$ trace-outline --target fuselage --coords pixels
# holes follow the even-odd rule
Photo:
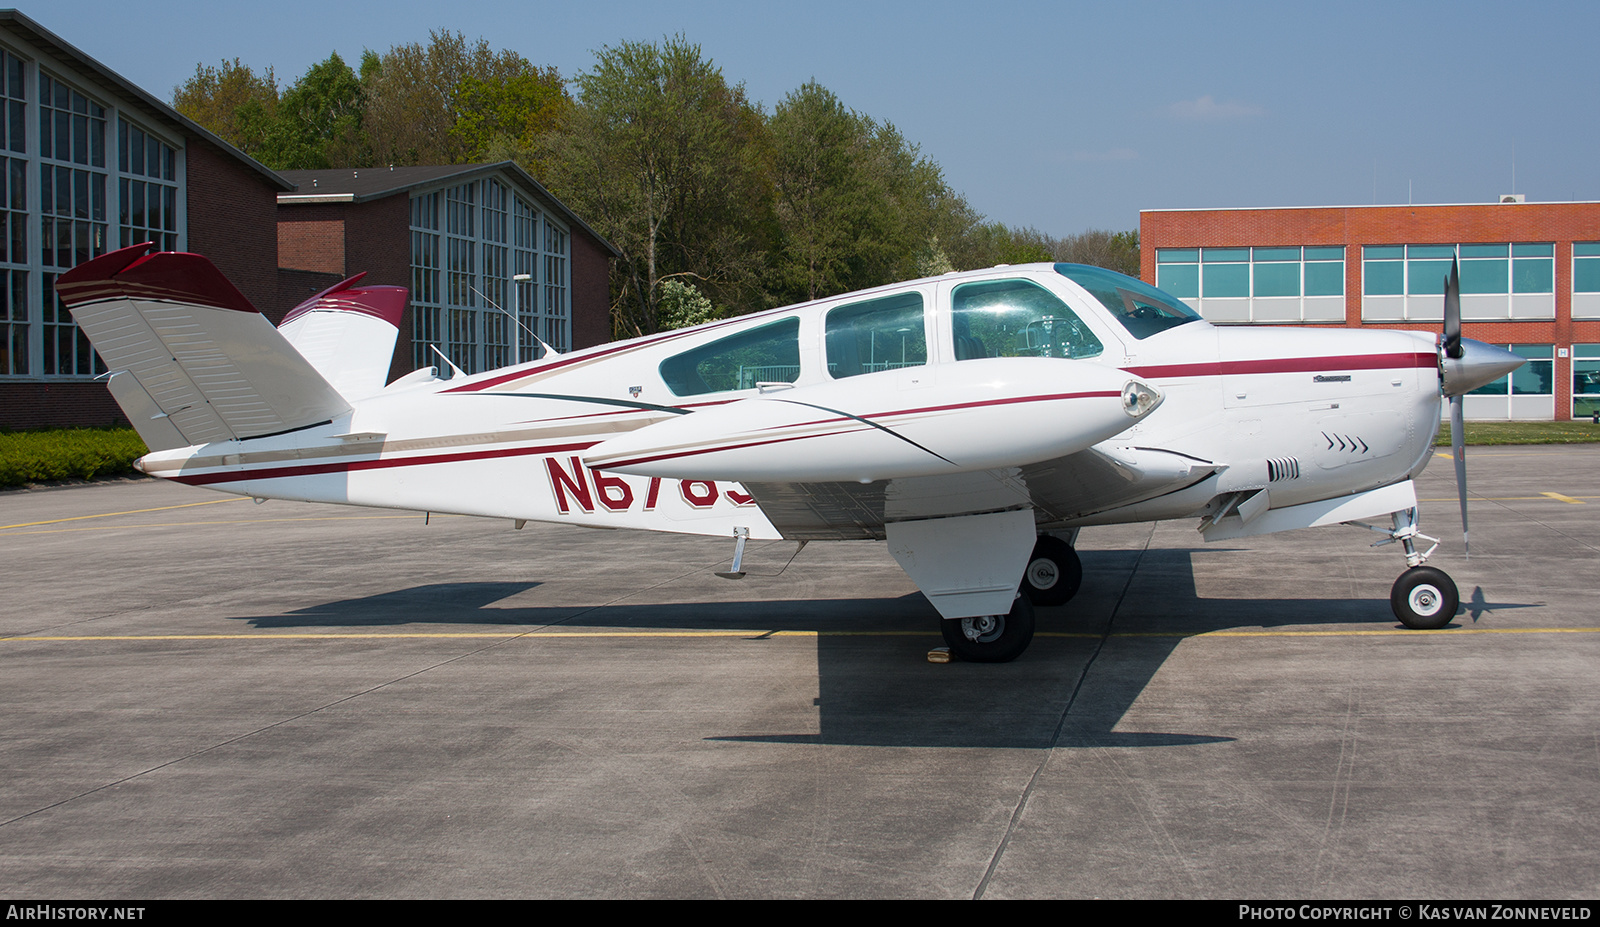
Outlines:
[[[1041,526],[1189,517],[1224,494],[1270,488],[1272,507],[1342,496],[1409,479],[1425,466],[1440,418],[1439,364],[1434,337],[1414,332],[1214,327],[1165,294],[1125,277],[1072,265],[1028,265],[919,280],[589,349],[448,381],[422,373],[403,378],[334,421],[284,434],[156,452],[140,461],[146,473],[242,495],[509,518],[725,535],[742,526],[755,538],[818,536],[815,525],[832,517],[817,503],[802,522],[776,501],[834,484],[854,527],[838,536],[882,536],[872,525],[894,517],[894,501],[963,474],[976,474],[1033,502]],[[848,396],[860,401],[833,420],[821,415],[767,442],[728,439],[710,451],[673,451],[683,458],[655,476],[589,467],[584,459],[606,441],[689,415],[754,399],[788,402],[833,413]],[[920,465],[837,466],[839,440],[906,442],[929,455]],[[1123,383],[1145,383],[1159,395],[1155,409],[1117,418],[1117,390]],[[974,490],[970,503],[952,502],[949,514],[996,507],[995,496]],[[635,470],[658,466],[662,454],[625,457]],[[706,478],[694,473],[696,453],[706,462]]]

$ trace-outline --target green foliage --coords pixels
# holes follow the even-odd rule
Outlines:
[[[1134,277],[1139,277],[1140,269],[1139,237],[1137,230],[1120,232],[1098,229],[1091,229],[1082,233],[1058,240],[1054,260],[1104,267]]]
[[[366,49],[355,71],[335,54],[314,66],[280,94],[271,69],[259,76],[237,60],[204,67],[174,93],[175,107],[274,168],[309,168],[517,161],[623,253],[612,267],[613,333],[620,337],[961,269],[1055,260],[1092,264],[1138,276],[1138,232],[1088,231],[1064,238],[984,220],[945,180],[940,167],[895,127],[848,108],[835,94],[813,81],[786,95],[769,117],[682,35],[651,43],[626,41],[596,52],[595,65],[572,80],[573,95],[554,67],[536,67],[519,54],[442,29],[423,43],[398,44],[382,54]]]
[[[759,113],[747,102],[742,86],[729,87],[718,69],[694,45],[679,37],[656,44],[629,42],[599,50],[594,68],[577,76],[578,101],[565,128],[548,136],[542,148],[550,188],[622,252],[614,267],[614,331],[621,336],[659,331],[663,280],[674,277],[691,279],[714,300],[747,311],[755,306],[754,296],[765,256],[768,194],[760,167],[765,128]]]
[[[519,75],[505,81],[491,81],[470,75],[462,79],[457,95],[462,110],[450,132],[463,145],[466,161],[473,162],[516,159],[537,174],[541,173],[534,149],[544,134],[562,129],[572,108],[572,101],[557,70],[550,67]]]
[[[277,83],[271,67],[259,76],[236,58],[217,67],[199,64],[194,75],[173,91],[173,106],[178,112],[211,131],[228,143],[252,156],[258,156],[275,120],[279,99]]]
[[[132,429],[81,429],[42,431],[0,432],[0,487],[13,487],[35,482],[70,479],[91,479],[96,476],[129,472],[134,460],[148,452],[146,446]]]
[[[482,37],[470,45],[460,33],[443,30],[430,32],[429,44],[396,45],[376,60],[363,60],[362,73],[365,104],[362,117],[374,164],[468,164],[501,126],[525,125],[528,119],[505,111],[514,100],[545,99],[542,88],[560,80],[553,69],[539,70],[520,54],[507,50],[495,52]],[[458,122],[471,111],[469,127],[457,131]],[[488,88],[498,85],[506,90],[491,92]]]
[[[258,158],[273,169],[309,169],[345,166],[361,159],[364,149],[361,138],[364,91],[354,72],[335,51],[326,61],[315,64],[281,95],[276,117],[267,133]]]
[[[800,87],[779,104],[770,121],[775,218],[782,237],[770,283],[780,301],[806,300],[954,269],[940,240],[962,240],[976,218],[963,199],[948,187],[937,164],[926,158],[896,128],[845,108],[833,93],[813,82]]]
[[[710,321],[720,317],[711,301],[692,285],[676,279],[668,279],[661,282],[661,292],[658,308],[658,320],[660,329],[664,331],[688,327]]]

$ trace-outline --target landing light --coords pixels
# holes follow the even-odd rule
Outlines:
[[[1163,397],[1153,388],[1139,381],[1129,381],[1122,390],[1122,408],[1130,417],[1141,418],[1159,405]]]

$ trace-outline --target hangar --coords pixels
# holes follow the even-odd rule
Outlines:
[[[438,363],[434,345],[467,374],[538,358],[540,350],[527,331],[561,352],[610,340],[608,261],[620,253],[515,162],[491,164],[279,171],[297,188],[277,195],[277,253],[286,292],[280,302],[284,310],[348,275],[366,271],[369,283],[407,286],[412,297],[396,348],[391,378]]]
[[[1522,195],[1509,195],[1494,203],[1474,204],[1146,210],[1140,213],[1141,276],[1182,299],[1213,323],[1395,328],[1437,330],[1442,323],[1442,282],[1453,260],[1460,260],[1464,335],[1508,348],[1530,359],[1519,371],[1466,395],[1466,417],[1483,420],[1566,420],[1600,413],[1600,202],[1527,203]]]
[[[20,13],[0,9],[0,253],[0,426],[104,425],[123,418],[103,383],[95,380],[105,369],[56,297],[52,283],[60,273],[89,258],[129,244],[155,240],[164,249],[201,250],[259,307],[276,303],[276,194],[293,190],[293,185]]]
[[[515,163],[274,172],[17,11],[0,9],[0,428],[103,425],[125,420],[100,378],[106,370],[53,291],[56,276],[81,262],[126,246],[153,240],[161,249],[203,253],[274,323],[304,298],[350,274],[368,270],[370,283],[408,286],[414,295],[401,329],[392,375],[438,363],[430,345],[436,345],[468,373],[535,356],[537,345],[493,305],[514,313],[543,340],[562,351],[610,340],[608,261],[618,252]]]

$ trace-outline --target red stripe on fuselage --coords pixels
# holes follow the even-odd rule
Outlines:
[[[592,441],[551,446],[526,447],[464,452],[417,457],[387,458],[282,467],[267,467],[254,470],[216,472],[188,475],[179,474],[168,479],[191,485],[204,485],[344,472],[449,463],[473,460],[548,454],[585,450],[600,442]]]
[[[1404,368],[1437,368],[1438,357],[1431,353],[1405,353],[1324,357],[1273,358],[1188,364],[1162,365],[1123,368],[1127,373],[1151,379],[1189,377]]]

